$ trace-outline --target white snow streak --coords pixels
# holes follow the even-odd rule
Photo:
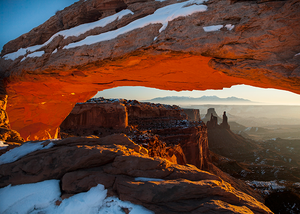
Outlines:
[[[90,36],[78,42],[72,43],[63,48],[66,49],[72,48],[84,45],[89,45],[100,42],[105,41],[111,40],[121,35],[131,31],[135,29],[142,28],[151,24],[163,24],[159,31],[160,34],[168,26],[168,22],[173,20],[179,17],[186,16],[190,15],[197,12],[202,12],[207,10],[207,6],[201,4],[206,0],[189,0],[189,1],[178,3],[172,4],[158,9],[152,14],[142,18],[134,21],[123,27],[116,30],[111,31],[103,33],[98,35]]]
[[[228,30],[232,30],[235,26],[231,24],[226,24],[225,26]]]
[[[29,54],[20,61],[23,61],[27,58],[31,57],[32,58],[36,57],[40,57],[46,52],[42,51],[37,51],[39,52],[34,52],[30,54]]]
[[[220,29],[224,27],[228,29],[226,30],[232,30],[235,26],[231,24],[226,24],[225,26],[223,25],[215,25],[203,27],[204,31],[207,32],[219,31]]]
[[[97,27],[103,27],[112,22],[120,19],[124,16],[129,14],[133,14],[133,12],[127,9],[119,12],[111,16],[106,17],[98,21],[90,23],[80,25],[73,28],[61,31],[54,34],[48,41],[41,45],[37,45],[26,48],[22,48],[20,49],[16,52],[8,54],[5,55],[4,58],[14,60],[20,56],[24,55],[28,52],[34,52],[43,47],[47,45],[56,37],[60,35],[64,37],[65,38],[67,38],[71,36],[78,36],[85,33],[86,32]]]
[[[150,181],[165,181],[163,179],[153,178],[140,177],[136,177],[135,180],[136,181],[143,181],[141,182]]]
[[[42,142],[33,143],[29,142],[25,143],[19,147],[17,147],[8,151],[2,155],[0,157],[0,165],[13,162],[30,153],[39,150],[46,149],[50,148],[54,146],[54,143],[50,143],[46,146],[43,145],[44,141],[40,141]]]
[[[223,26],[224,25],[211,25],[213,26],[209,26],[203,27],[204,31],[207,32],[217,31],[221,29]]]

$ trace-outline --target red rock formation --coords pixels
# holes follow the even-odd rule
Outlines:
[[[191,165],[184,166],[175,164],[161,158],[152,158],[147,155],[147,151],[133,142],[123,135],[114,135],[103,138],[69,138],[57,141],[53,141],[55,147],[34,152],[27,155],[14,162],[0,165],[0,188],[10,184],[14,185],[41,181],[51,179],[60,179],[63,194],[73,194],[88,190],[99,183],[104,185],[108,190],[108,195],[116,196],[123,200],[142,205],[156,213],[182,213],[215,212],[224,211],[232,213],[272,213],[266,206],[252,197],[236,189],[229,184],[218,177],[208,172],[202,171]],[[150,181],[137,180],[136,177],[157,178],[162,180]]]
[[[149,156],[165,158],[174,163],[185,164],[192,164],[196,166],[200,169],[207,169],[209,160],[210,159],[207,138],[207,130],[203,123],[197,122],[190,122],[186,120],[188,117],[182,109],[176,106],[148,103],[143,103],[133,100],[128,101],[124,99],[116,100],[110,100],[102,98],[94,98],[85,103],[77,104],[69,115],[60,126],[62,131],[77,135],[86,132],[85,134],[94,134],[101,133],[102,137],[105,133],[110,133],[102,128],[124,129],[121,131],[126,133],[137,143],[144,146],[149,150]],[[127,120],[130,126],[136,127],[133,133],[131,129],[124,130]],[[114,132],[121,132],[118,129]]]
[[[191,109],[183,108],[183,111],[187,114],[188,118],[188,120],[193,121],[199,121],[201,120],[200,113],[199,109]]]
[[[275,88],[287,90],[300,94],[299,73],[300,31],[297,26],[300,20],[299,5],[299,0],[283,1],[261,1],[257,3],[253,1],[211,1],[204,3],[207,7],[207,11],[194,13],[188,16],[182,16],[168,22],[168,26],[161,32],[162,23],[150,24],[122,34],[116,38],[89,45],[66,49],[66,45],[73,44],[91,35],[97,35],[127,26],[134,21],[139,20],[170,4],[181,4],[176,1],[170,0],[162,2],[158,1],[109,1],[92,0],[78,2],[60,12],[42,25],[23,35],[5,46],[0,61],[1,76],[7,78],[7,91],[9,96],[8,113],[10,117],[12,128],[20,132],[24,138],[33,139],[55,137],[59,125],[69,113],[76,102],[82,102],[92,97],[97,91],[124,85],[136,86],[137,85],[170,90],[192,90],[219,89],[238,84],[244,84],[267,88]],[[66,37],[58,36],[43,46],[42,44],[59,31],[107,17],[126,8],[132,12],[102,27],[97,27],[82,34]],[[207,32],[204,27],[220,24],[219,31]],[[13,58],[6,55],[18,50],[19,57]],[[192,2],[187,4],[185,8],[191,6]],[[33,55],[43,54],[38,57]]]
[[[129,125],[137,125],[141,129],[148,129],[157,128],[155,129],[166,127],[171,125],[172,121],[181,120],[185,120],[188,118],[184,111],[180,107],[173,105],[174,106],[160,104],[148,103],[140,103],[137,101],[127,102],[126,106],[128,109]]]
[[[118,115],[124,115],[128,110],[128,117],[122,117],[123,121],[128,120],[130,126],[138,127],[132,134],[131,130],[122,130],[128,133],[130,138],[135,142],[147,148],[149,156],[164,158],[174,163],[183,164],[192,164],[201,169],[208,169],[210,158],[207,135],[207,130],[203,123],[197,122],[190,122],[186,120],[187,116],[183,110],[177,106],[173,106],[149,103],[141,103],[137,101],[117,100],[109,100],[102,98],[96,98],[88,101],[87,103],[77,104],[74,108],[71,113],[61,125],[62,131],[67,131],[67,127],[76,135],[86,129],[98,131],[100,127],[111,127],[110,123],[106,123],[106,118],[110,118],[113,125],[115,120],[114,117],[119,118]],[[121,105],[123,108],[110,108]],[[119,119],[116,124],[120,124]],[[104,114],[109,111],[107,115]]]
[[[210,161],[209,149],[208,145],[207,132],[206,126],[199,126],[192,127],[177,127],[173,128],[165,129],[152,130],[152,133],[159,135],[161,140],[167,143],[168,146],[175,145],[179,145],[182,149],[186,163],[194,165],[200,169],[208,169],[208,164]],[[179,160],[181,157],[179,155]]]
[[[9,119],[6,111],[7,105],[7,100],[8,96],[4,87],[3,86],[3,82],[0,78],[0,140],[2,141],[15,142],[19,143],[24,142],[24,140],[17,131],[13,130],[10,129]]]
[[[122,103],[118,102],[112,103],[84,103],[76,104],[72,111],[60,126],[61,129],[66,130],[72,130],[75,132],[79,132],[86,129],[91,129],[95,130],[98,128],[106,128],[123,129],[128,126],[128,111],[126,107]]]

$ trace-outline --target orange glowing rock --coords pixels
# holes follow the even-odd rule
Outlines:
[[[162,23],[150,24],[140,28],[136,28],[113,39],[69,49],[63,48],[69,45],[93,35],[97,35],[117,29],[122,29],[132,23],[152,14],[159,8],[178,3],[171,0],[162,2],[158,1],[147,1],[142,3],[133,1],[109,1],[91,0],[77,2],[54,16],[37,28],[5,45],[0,57],[0,69],[2,77],[6,78],[6,87],[9,97],[7,109],[12,129],[18,130],[25,139],[43,139],[56,137],[58,132],[57,128],[72,109],[76,102],[82,102],[92,97],[98,91],[119,86],[144,86],[167,90],[195,90],[220,89],[239,84],[245,84],[265,88],[274,88],[287,90],[300,94],[300,54],[300,33],[298,25],[300,21],[299,4],[299,0],[252,3],[236,1],[220,1],[208,2],[206,11],[192,13],[189,17],[183,15],[169,21],[167,27],[161,31]],[[95,28],[82,34],[68,37],[57,36],[48,43],[44,43],[55,34],[82,24],[91,22],[111,16],[125,8],[132,12],[102,27]],[[207,32],[204,27],[215,25],[222,26],[217,31]],[[31,53],[27,54],[25,50],[35,45],[42,45]],[[18,51],[24,52],[15,57],[8,57],[10,53]],[[192,1],[185,6],[189,7],[196,3]]]

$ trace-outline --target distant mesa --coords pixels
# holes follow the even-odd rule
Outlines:
[[[254,103],[253,101],[246,99],[234,97],[221,98],[217,96],[204,96],[196,98],[195,97],[177,96],[167,96],[165,97],[159,97],[149,100],[151,102],[161,102],[168,103],[172,102],[185,103],[207,103],[212,104],[219,103],[217,104],[225,103],[223,104],[234,103],[238,103],[240,104],[247,103],[249,104]]]
[[[214,115],[212,116],[217,117],[217,123],[221,123],[222,119],[218,116],[215,110],[215,108],[208,108],[207,112],[203,119],[202,118],[203,122],[207,123],[210,119],[211,121],[211,115]]]

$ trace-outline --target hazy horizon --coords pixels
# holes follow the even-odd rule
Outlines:
[[[251,105],[252,104],[259,105],[283,105],[292,106],[290,105],[300,106],[300,95],[287,91],[280,90],[274,89],[266,89],[245,85],[237,85],[230,88],[225,88],[221,90],[189,91],[179,91],[181,92],[166,90],[161,90],[157,89],[138,86],[126,86],[109,89],[103,91],[99,91],[94,97],[116,98],[114,99],[121,98],[130,100],[147,101],[156,98],[160,97],[175,96],[181,97],[182,96],[194,98],[205,96],[216,96],[220,98],[236,97],[237,98],[246,99],[252,101]],[[164,103],[167,104],[176,104],[180,102],[175,102],[173,103]],[[204,103],[202,102],[198,104],[212,104],[210,103]],[[238,104],[241,105],[240,101]],[[223,102],[219,104],[224,104]],[[235,103],[230,103],[233,105]]]

